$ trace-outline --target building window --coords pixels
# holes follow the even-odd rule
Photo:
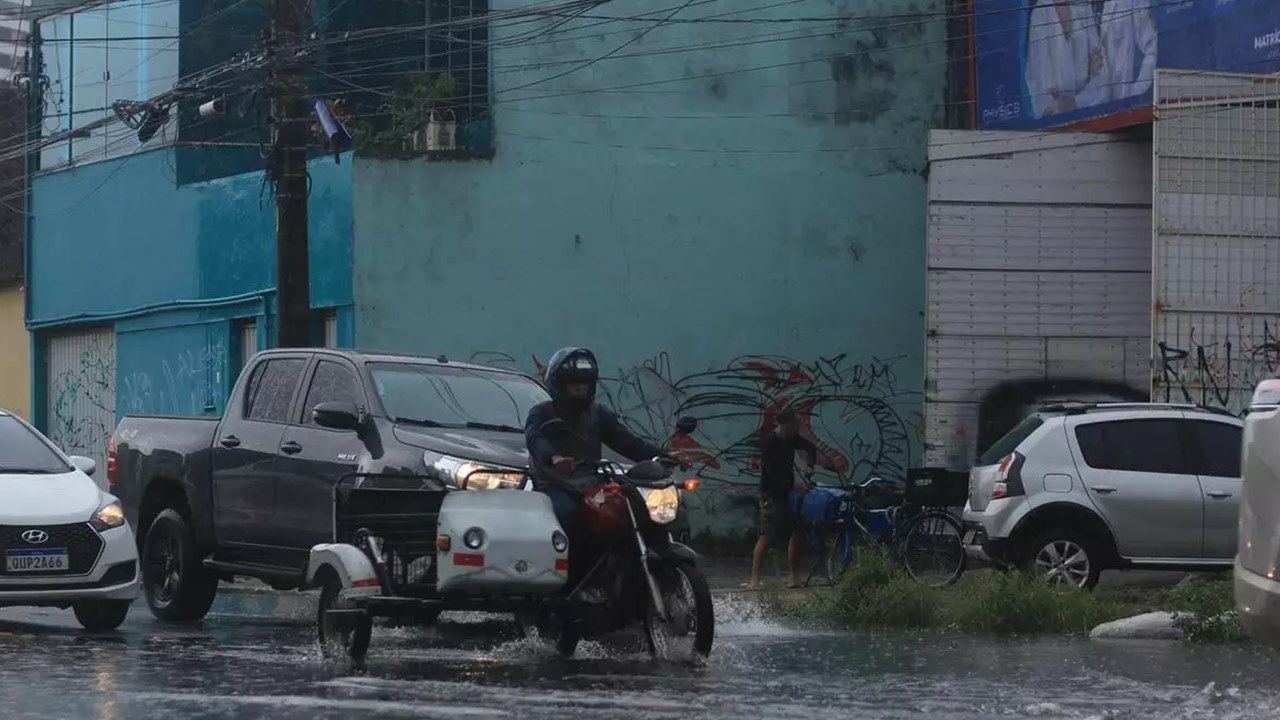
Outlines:
[[[488,23],[472,21],[477,17],[484,17],[488,11],[488,0],[429,0],[427,35],[427,70],[436,77],[448,78],[454,95],[444,106],[443,112],[452,114],[457,123],[457,146],[464,147],[491,147],[489,115],[489,84]]]
[[[39,74],[48,79],[47,87],[40,94],[41,134],[44,139],[62,138],[41,150],[41,168],[45,170],[119,157],[172,143],[176,137],[176,108],[147,102],[170,90],[178,73],[179,0],[122,0],[79,11],[52,16],[38,22]]]
[[[492,154],[492,124],[489,109],[489,30],[487,26],[488,0],[372,0],[359,11],[339,9],[329,21],[326,33],[359,38],[361,32],[382,33],[380,43],[356,42],[337,43],[328,52],[323,78],[336,115],[353,131],[356,153],[376,157],[422,156],[438,159],[489,158]],[[421,27],[425,32],[386,34],[385,27]]]
[[[338,317],[336,309],[330,308],[313,309],[311,313],[310,327],[311,341],[314,346],[333,348],[338,348]]]

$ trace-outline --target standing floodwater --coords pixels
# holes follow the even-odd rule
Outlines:
[[[714,656],[705,668],[653,663],[625,648],[585,645],[580,659],[562,662],[536,643],[515,639],[504,622],[482,617],[460,617],[431,630],[376,628],[378,652],[363,675],[323,662],[313,647],[313,628],[295,620],[250,617],[226,604],[201,627],[181,630],[155,624],[144,611],[135,610],[120,636],[85,637],[66,613],[0,611],[0,703],[6,720],[182,718],[302,720],[376,718],[537,718],[793,720],[923,718],[969,719],[1064,718],[1195,720],[1269,720],[1280,716],[1280,661],[1252,648],[1053,640],[1002,642],[936,634],[848,634],[791,627],[768,620],[746,600],[719,598],[720,635]]]

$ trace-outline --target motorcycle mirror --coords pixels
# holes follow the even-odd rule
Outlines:
[[[693,433],[696,429],[698,425],[698,421],[695,417],[689,416],[683,416],[678,419],[676,426],[677,431],[687,435]]]

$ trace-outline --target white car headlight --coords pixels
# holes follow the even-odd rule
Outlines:
[[[674,487],[659,489],[639,488],[640,492],[643,497],[651,519],[658,524],[667,524],[673,521],[677,516],[680,500],[679,491]]]
[[[123,510],[121,504],[117,501],[101,507],[93,516],[91,523],[96,530],[103,531],[123,526],[126,522]]]
[[[518,490],[524,488],[527,478],[522,471],[485,465],[462,459],[426,452],[424,458],[428,467],[441,480],[452,487],[461,489],[478,491],[508,489]]]

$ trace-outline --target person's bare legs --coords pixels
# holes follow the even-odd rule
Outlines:
[[[754,549],[752,563],[750,579],[747,587],[750,589],[758,589],[760,586],[760,576],[765,552],[766,552],[769,542],[767,535],[762,534],[759,538]]]
[[[801,586],[800,573],[800,567],[802,562],[803,544],[802,532],[796,531],[791,536],[788,548],[788,562],[790,573],[790,578],[789,587],[796,588]]]

